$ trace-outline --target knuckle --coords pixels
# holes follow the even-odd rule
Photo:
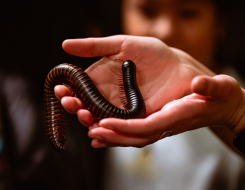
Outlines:
[[[227,76],[224,81],[225,85],[224,83],[224,90],[223,92],[225,97],[231,98],[229,97],[235,93],[237,94],[237,90],[241,89],[240,88],[240,87],[237,81],[233,78],[229,76]]]

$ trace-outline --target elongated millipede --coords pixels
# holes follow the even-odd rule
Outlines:
[[[125,119],[136,118],[144,118],[146,114],[146,109],[144,101],[140,91],[137,84],[136,75],[136,67],[133,61],[128,60],[123,63],[122,68],[123,89],[125,93],[125,100],[123,102],[125,109],[121,109],[113,105],[105,99],[96,87],[93,82],[90,78],[82,69],[77,66],[70,64],[62,64],[55,67],[50,71],[47,77],[45,82],[44,93],[45,97],[46,117],[46,125],[48,137],[53,147],[56,151],[60,152],[64,151],[65,147],[65,143],[63,117],[63,110],[59,100],[56,97],[54,93],[54,88],[56,85],[63,84],[70,87],[75,93],[78,98],[80,98],[83,103],[93,115],[95,115],[100,119],[104,118],[113,117]]]

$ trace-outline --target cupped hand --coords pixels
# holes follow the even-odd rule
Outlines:
[[[132,59],[138,54],[134,61],[137,68],[137,78],[138,84],[146,104],[147,118],[143,119],[122,120],[113,118],[101,120],[99,123],[93,123],[93,119],[89,111],[84,109],[81,101],[75,98],[69,97],[69,92],[65,87],[61,86],[56,87],[56,94],[61,100],[62,104],[67,111],[73,113],[77,113],[80,122],[87,126],[90,126],[88,135],[94,139],[91,145],[95,147],[112,146],[130,146],[141,147],[157,141],[164,130],[171,130],[175,134],[201,127],[209,124],[214,125],[222,125],[211,117],[215,113],[224,109],[226,101],[219,107],[216,101],[221,101],[218,99],[213,99],[212,94],[206,94],[198,91],[198,87],[202,86],[203,81],[212,86],[220,84],[216,82],[212,83],[215,78],[197,78],[193,80],[194,76],[205,75],[213,76],[214,74],[209,70],[188,55],[181,51],[176,49],[170,48],[160,41],[154,38],[148,37],[120,36],[113,36],[104,38],[94,38],[67,40],[63,43],[64,50],[72,55],[86,57],[104,56],[103,58],[91,66],[86,71],[106,99],[118,107],[123,107],[119,98],[118,75],[120,73],[122,62],[119,60],[125,60]],[[216,117],[220,119],[230,114],[226,114]],[[236,101],[235,103],[231,110],[238,105]]]
[[[224,128],[224,126],[233,131],[239,131],[244,125],[244,113],[245,101],[244,92],[237,83],[235,79],[225,75],[218,75],[214,77],[204,76],[198,76],[193,79],[191,83],[191,87],[192,93],[179,99],[170,102],[164,106],[161,110],[154,113],[144,119],[138,119],[126,120],[111,118],[102,120],[98,123],[93,124],[90,128],[89,132],[89,136],[94,139],[92,143],[93,147],[118,146],[128,146],[141,147],[150,144],[159,140],[160,134],[165,131],[171,131],[175,135],[187,131],[207,126],[220,127]],[[227,144],[231,144],[228,138]],[[223,134],[227,132],[225,128]],[[172,133],[166,133],[166,135],[170,135]]]

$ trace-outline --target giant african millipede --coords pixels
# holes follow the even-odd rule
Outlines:
[[[60,152],[64,151],[65,147],[64,126],[64,122],[63,109],[59,101],[56,97],[54,91],[54,87],[60,84],[64,84],[70,88],[75,92],[76,96],[80,99],[90,112],[94,115],[99,119],[113,117],[125,119],[136,118],[144,118],[146,114],[146,109],[145,104],[137,83],[136,76],[136,67],[133,61],[128,60],[124,62],[122,66],[123,90],[125,93],[125,100],[122,100],[125,109],[121,109],[113,105],[105,99],[96,87],[93,82],[87,74],[82,69],[77,66],[70,64],[61,64],[53,68],[49,73],[46,79],[45,83],[44,92],[45,98],[46,118],[46,122],[47,134],[51,144],[56,151]]]

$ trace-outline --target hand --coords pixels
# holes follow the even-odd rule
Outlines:
[[[159,110],[168,102],[190,93],[189,83],[194,76],[207,73],[214,74],[200,64],[197,66],[203,69],[196,69],[197,62],[185,53],[175,49],[171,49],[159,40],[154,38],[144,37],[120,36],[111,36],[113,37],[101,38],[93,38],[72,40],[68,40],[63,43],[63,47],[65,51],[73,55],[87,57],[102,56],[106,56],[86,70],[89,75],[103,95],[112,103],[119,107],[122,107],[119,96],[118,77],[118,72],[120,74],[122,62],[116,59],[126,60],[131,58],[132,59],[138,54],[134,61],[137,67],[137,81],[145,101],[148,115]],[[68,105],[65,103],[67,100],[61,100],[67,110],[72,113],[76,113],[77,109],[74,110],[72,103]],[[65,89],[57,92],[57,96],[59,96],[59,92],[63,95],[70,95]],[[85,122],[89,124],[92,122]],[[62,89],[60,86],[58,89]]]
[[[112,118],[101,120],[98,125],[97,123],[90,127],[89,135],[90,137],[99,140],[94,140],[92,145],[95,147],[116,146],[127,146],[142,147],[158,140],[162,131],[169,131],[169,130],[176,134],[206,126],[212,126],[219,127],[225,126],[232,130],[237,132],[243,128],[244,128],[244,113],[245,101],[244,92],[237,83],[235,79],[225,75],[218,75],[214,77],[200,76],[194,78],[191,83],[191,89],[193,93],[177,100],[168,103],[159,111],[143,119],[124,120]],[[229,135],[225,129],[222,129],[222,134],[228,144],[232,144],[231,140],[224,135]]]
[[[94,39],[94,38],[64,41],[63,46],[64,50],[74,55],[87,57],[98,56],[106,56],[86,70],[86,71],[106,98],[117,106],[121,106],[118,91],[117,78],[117,74],[120,69],[121,63],[114,60],[119,59],[126,60],[136,55],[140,52],[139,56],[134,61],[137,67],[137,78],[139,86],[146,103],[147,115],[146,119],[129,120],[111,119],[102,120],[98,125],[97,123],[90,127],[89,136],[95,139],[92,143],[92,146],[99,147],[110,145],[131,146],[141,147],[154,142],[159,138],[163,130],[172,130],[175,134],[196,128],[201,127],[203,123],[193,122],[193,116],[200,114],[200,112],[190,112],[185,110],[192,109],[199,97],[203,102],[203,96],[199,96],[190,93],[196,92],[190,86],[192,80],[195,76],[203,74],[213,76],[214,74],[188,55],[183,52],[176,49],[172,49],[168,47],[160,41],[154,38],[123,36],[112,36],[114,37],[100,38]],[[91,114],[86,110],[84,110],[81,102],[77,99],[69,97],[63,97],[62,104],[70,113],[77,113],[80,121],[86,125],[93,125],[93,120]],[[56,93],[59,98],[70,94],[65,87],[59,86],[56,89]],[[183,127],[179,127],[169,124],[183,124],[183,121],[189,121]],[[186,95],[189,95],[182,99],[180,99]],[[172,109],[176,107],[181,109]]]

